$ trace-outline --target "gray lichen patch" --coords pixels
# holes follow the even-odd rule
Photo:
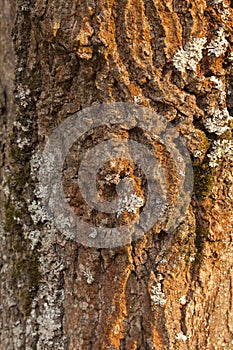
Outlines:
[[[213,55],[217,57],[221,57],[220,56],[225,54],[226,51],[229,44],[226,38],[226,34],[223,28],[220,28],[216,34],[216,37],[213,39],[211,41],[207,46],[208,53],[209,55]]]
[[[165,293],[162,290],[162,286],[160,282],[159,281],[156,285],[152,286],[151,291],[151,293],[150,297],[152,301],[155,306],[159,306],[163,307],[166,303],[167,301],[165,297]]]
[[[138,208],[142,207],[144,204],[144,198],[140,197],[139,198],[136,194],[132,194],[130,195],[125,197],[120,201],[119,206],[117,213],[117,216],[119,216],[126,210],[127,212],[136,214]]]
[[[187,69],[188,70],[196,71],[197,67],[203,56],[202,52],[207,41],[208,40],[204,37],[202,38],[194,38],[191,42],[186,44],[185,46],[177,51],[173,58],[173,62],[175,67],[181,72],[185,73]]]
[[[156,309],[158,307],[164,307],[167,301],[166,296],[163,290],[163,284],[162,286],[163,278],[161,275],[158,275],[156,279],[155,275],[153,271],[151,271],[150,276],[148,288],[149,293],[152,305],[152,307]]]
[[[227,108],[220,109],[216,109],[212,108],[209,113],[209,117],[204,121],[204,124],[209,133],[216,133],[217,135],[221,135],[226,132],[226,131],[231,130],[230,124],[233,120],[233,118],[229,113]]]
[[[213,145],[210,153],[207,155],[209,158],[210,159],[209,164],[212,168],[216,167],[224,160],[228,162],[233,162],[233,140],[230,140],[225,139],[221,140],[218,140],[213,142]]]

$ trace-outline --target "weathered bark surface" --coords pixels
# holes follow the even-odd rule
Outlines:
[[[1,302],[0,311],[0,346],[4,349],[11,349],[12,339],[12,333],[16,319],[15,316],[15,305],[16,307],[15,295],[13,291],[17,289],[16,285],[12,283],[12,255],[7,246],[8,235],[12,234],[4,231],[4,203],[9,193],[8,191],[7,178],[9,174],[9,170],[7,156],[8,140],[8,136],[11,129],[14,118],[13,93],[14,70],[15,66],[13,44],[11,36],[11,32],[14,21],[15,13],[15,2],[13,1],[9,2],[4,0],[0,4],[1,9],[0,12],[0,233],[1,237],[0,252],[0,298]]]
[[[232,32],[233,5],[231,1],[126,0],[112,1],[18,0],[13,35],[16,59],[15,70],[15,105],[17,109],[13,124],[12,86],[14,62],[8,57],[13,57],[10,35],[14,14],[14,3],[1,0],[1,23],[2,27],[0,59],[1,145],[1,179],[3,186],[1,193],[2,260],[1,269],[1,349],[122,349],[233,349],[232,271],[233,259],[232,240],[233,224],[232,120],[227,112],[233,113]],[[171,121],[185,138],[193,161],[195,178],[194,193],[186,217],[175,231],[168,233],[151,231],[141,240],[124,247],[112,249],[94,249],[79,245],[55,230],[52,224],[43,215],[37,193],[37,156],[55,127],[71,114],[94,104],[113,101],[134,102],[151,108]]]

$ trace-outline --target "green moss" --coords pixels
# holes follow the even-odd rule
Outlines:
[[[39,259],[38,261],[39,256],[33,252],[25,254],[25,255],[21,252],[19,260],[14,262],[13,277],[15,281],[19,281],[22,286],[19,291],[19,302],[20,308],[22,312],[25,316],[29,316],[31,311],[31,305],[39,286],[39,282],[41,279],[41,274],[39,268]]]
[[[15,128],[15,130],[13,132],[9,133],[8,132],[9,146],[10,144],[9,151],[9,155],[11,159],[17,160],[21,159],[24,155],[22,151],[18,146],[17,141],[16,143],[18,136],[19,138],[18,131],[17,132]]]
[[[11,256],[13,265],[12,270],[12,278],[15,286],[21,285],[18,291],[18,299],[20,310],[26,317],[29,316],[31,309],[31,304],[38,289],[41,276],[40,271],[39,254],[36,250],[31,251],[30,245],[30,241],[24,238],[23,233],[22,225],[17,222],[17,218],[24,220],[28,214],[24,211],[16,210],[14,204],[9,201],[5,204],[5,227],[6,231],[12,233],[9,237],[8,246],[9,255]]]
[[[225,139],[226,140],[232,140],[233,137],[232,132],[233,131],[229,130],[226,131],[226,132],[222,134],[219,138],[221,140]],[[233,129],[233,123],[232,121],[228,124],[230,124],[229,127],[230,125],[230,129]]]
[[[194,192],[197,199],[201,201],[210,196],[212,190],[216,179],[216,169],[209,166],[209,159],[205,158],[204,162],[202,164],[193,167],[194,173]],[[192,264],[192,271],[196,274],[199,270],[203,260],[203,252],[205,245],[206,240],[208,239],[209,233],[208,223],[201,222],[197,220],[196,227],[196,234],[194,243],[196,250],[195,259]],[[213,200],[205,202],[205,210],[208,211],[207,202],[210,206]],[[201,210],[201,207],[198,208]]]
[[[21,222],[30,222],[30,216],[27,209],[27,205],[23,206],[23,197],[21,193],[20,204],[20,210],[17,206],[10,198],[5,202],[5,230],[10,233],[8,243],[8,250],[12,260],[12,279],[15,286],[21,285],[18,291],[18,298],[19,308],[26,318],[30,315],[32,302],[35,296],[39,286],[39,282],[41,278],[39,258],[39,253],[35,250],[31,251],[31,245],[29,240],[24,238],[23,229]],[[23,178],[28,174],[29,168],[27,163],[22,174],[16,174],[11,178],[11,188],[13,188],[15,198],[17,199],[17,193],[19,197],[23,187]],[[15,181],[19,185],[15,187],[12,186]]]
[[[197,197],[197,198],[201,198],[205,197],[209,195],[213,187],[215,179],[215,169],[210,167],[207,162],[202,164],[198,166],[193,166],[194,176],[194,192]]]
[[[15,230],[17,227],[21,227],[21,225],[17,224],[17,218],[22,218],[22,212],[16,209],[14,204],[9,200],[5,203],[5,227],[4,227],[7,232],[12,232],[13,227]],[[17,229],[16,231],[18,231]]]
[[[25,183],[31,183],[30,168],[30,162],[27,162],[20,170],[10,175],[8,181],[9,188],[13,188],[14,190],[14,194],[16,195],[17,199],[22,200],[22,191],[25,185]]]
[[[10,222],[13,221],[15,216],[16,216],[16,212],[15,207],[11,202],[9,199],[5,204],[5,214],[7,218]]]
[[[37,124],[34,112],[36,107],[33,101],[29,102],[26,108],[23,105],[16,96],[16,101],[18,105],[15,115],[15,121],[25,127],[19,128],[13,124],[12,131],[8,134],[7,151],[7,160],[10,171],[10,175],[8,181],[8,186],[11,192],[8,199],[5,203],[5,208],[4,212],[5,218],[5,229],[7,233],[7,244],[8,254],[12,267],[12,280],[14,291],[18,299],[18,305],[23,315],[28,316],[31,310],[32,301],[38,289],[40,277],[40,267],[38,245],[32,250],[30,240],[25,238],[23,224],[29,230],[35,229],[27,206],[27,200],[33,196],[31,184],[33,183],[30,173],[30,161],[32,152],[37,144]],[[16,73],[15,90],[19,92],[30,88],[30,83],[28,79],[22,79],[22,74]],[[17,48],[17,43],[15,48],[19,55],[21,61],[17,63],[19,67],[23,66],[27,59],[27,48],[22,52],[23,46]],[[24,140],[27,139],[28,143],[22,149],[19,147],[18,140]],[[27,24],[28,17],[23,16],[22,21],[23,25]],[[17,34],[14,39],[17,41]]]
[[[198,129],[196,129],[196,133],[198,136],[199,144],[198,148],[201,154],[201,156],[199,157],[195,157],[193,161],[193,166],[200,166],[202,163],[204,159],[209,148],[209,141],[207,137],[204,132]]]
[[[198,272],[202,263],[203,259],[203,252],[206,240],[208,239],[209,231],[209,229],[205,227],[205,228],[201,226],[197,223],[196,228],[196,236],[194,244],[195,242],[196,251],[195,260],[193,261],[192,268],[193,272],[196,273]]]

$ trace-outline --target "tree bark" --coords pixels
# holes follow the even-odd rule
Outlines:
[[[233,98],[232,1],[202,0],[177,1],[149,0],[92,1],[52,0],[1,0],[0,80],[1,142],[0,166],[1,190],[1,292],[1,349],[157,349],[208,349],[233,349],[232,271],[233,259],[232,241],[233,223],[232,207],[233,201],[233,151],[232,128]],[[70,239],[57,229],[44,214],[38,191],[38,170],[40,166],[40,155],[54,129],[70,116],[91,106],[114,102],[132,103],[149,108],[169,121],[185,140],[193,163],[194,187],[191,202],[183,220],[171,233],[154,227],[140,239],[121,247],[92,248]],[[64,185],[77,214],[82,206],[68,178],[75,178],[75,166],[80,160],[77,152],[83,153],[116,130],[96,130],[72,150],[64,169]],[[123,131],[126,138],[138,139],[138,129]]]

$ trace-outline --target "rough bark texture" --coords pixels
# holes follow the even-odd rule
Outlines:
[[[1,349],[152,349],[208,349],[233,349],[232,269],[233,261],[232,238],[232,222],[233,182],[232,165],[233,155],[232,126],[233,100],[232,1],[124,0],[73,1],[69,0],[17,0],[14,25],[15,2],[1,0],[0,82],[1,126],[1,251]],[[185,138],[193,161],[195,180],[193,198],[185,219],[173,233],[150,231],[143,239],[125,247],[110,249],[87,248],[65,238],[43,215],[36,192],[38,156],[53,129],[68,116],[93,104],[115,101],[133,102],[151,108],[171,121]],[[12,43],[10,37],[12,27],[15,57],[15,105],[12,104],[14,68]],[[92,137],[103,137],[97,133]]]

